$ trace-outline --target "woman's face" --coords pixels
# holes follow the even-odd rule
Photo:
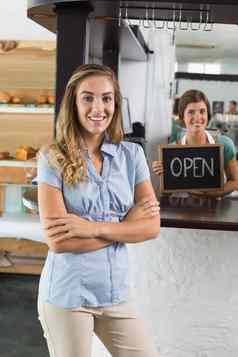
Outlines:
[[[95,75],[87,78],[82,81],[79,86],[77,90],[76,97],[76,103],[79,117],[79,121],[81,125],[83,137],[102,136],[110,124],[112,120],[115,109],[115,96],[114,89],[113,85],[111,81],[108,77],[99,75]]]
[[[193,133],[193,134],[202,132],[206,129],[208,122],[208,113],[206,104],[203,100],[199,102],[195,102],[188,104],[184,112],[184,123],[188,131],[189,132]]]

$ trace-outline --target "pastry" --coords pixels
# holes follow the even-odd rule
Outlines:
[[[48,98],[48,103],[52,105],[56,104],[55,103],[55,99],[53,95],[49,95]]]
[[[8,152],[0,152],[0,160],[8,160],[10,157],[10,153]]]
[[[0,103],[2,104],[6,104],[10,102],[11,98],[9,94],[5,92],[1,91],[0,92]]]
[[[11,103],[16,104],[20,104],[21,103],[21,99],[19,97],[15,96],[11,99]]]
[[[20,146],[16,151],[16,160],[26,161],[27,160],[32,158],[36,156],[36,154],[37,150],[29,146]]]
[[[38,105],[48,104],[47,103],[47,96],[43,95],[40,95],[36,97],[36,101]]]

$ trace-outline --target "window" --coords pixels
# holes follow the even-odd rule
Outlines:
[[[188,63],[188,72],[191,73],[204,73],[204,67],[203,63]]]
[[[211,74],[220,74],[221,72],[221,65],[219,64],[208,63],[204,64],[204,73]]]
[[[221,65],[216,63],[188,63],[188,72],[191,73],[198,73],[215,74],[220,74],[221,72]]]

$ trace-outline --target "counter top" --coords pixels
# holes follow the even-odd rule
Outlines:
[[[26,239],[39,242],[44,242],[44,233],[41,225],[40,220],[38,215],[33,215],[24,213],[4,213],[0,218],[0,238],[9,238]]]
[[[168,227],[187,228],[196,229],[205,229],[229,231],[238,231],[238,196],[234,194],[235,195],[228,196],[219,200],[215,199],[201,198],[193,196],[183,197],[176,197],[173,195],[163,195],[159,197],[161,209],[161,227]]]

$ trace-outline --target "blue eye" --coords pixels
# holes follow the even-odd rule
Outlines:
[[[103,99],[104,102],[107,103],[111,102],[112,101],[112,97],[110,96],[104,96]]]
[[[94,102],[93,101],[93,97],[89,95],[85,96],[84,95],[83,100],[88,103]]]

